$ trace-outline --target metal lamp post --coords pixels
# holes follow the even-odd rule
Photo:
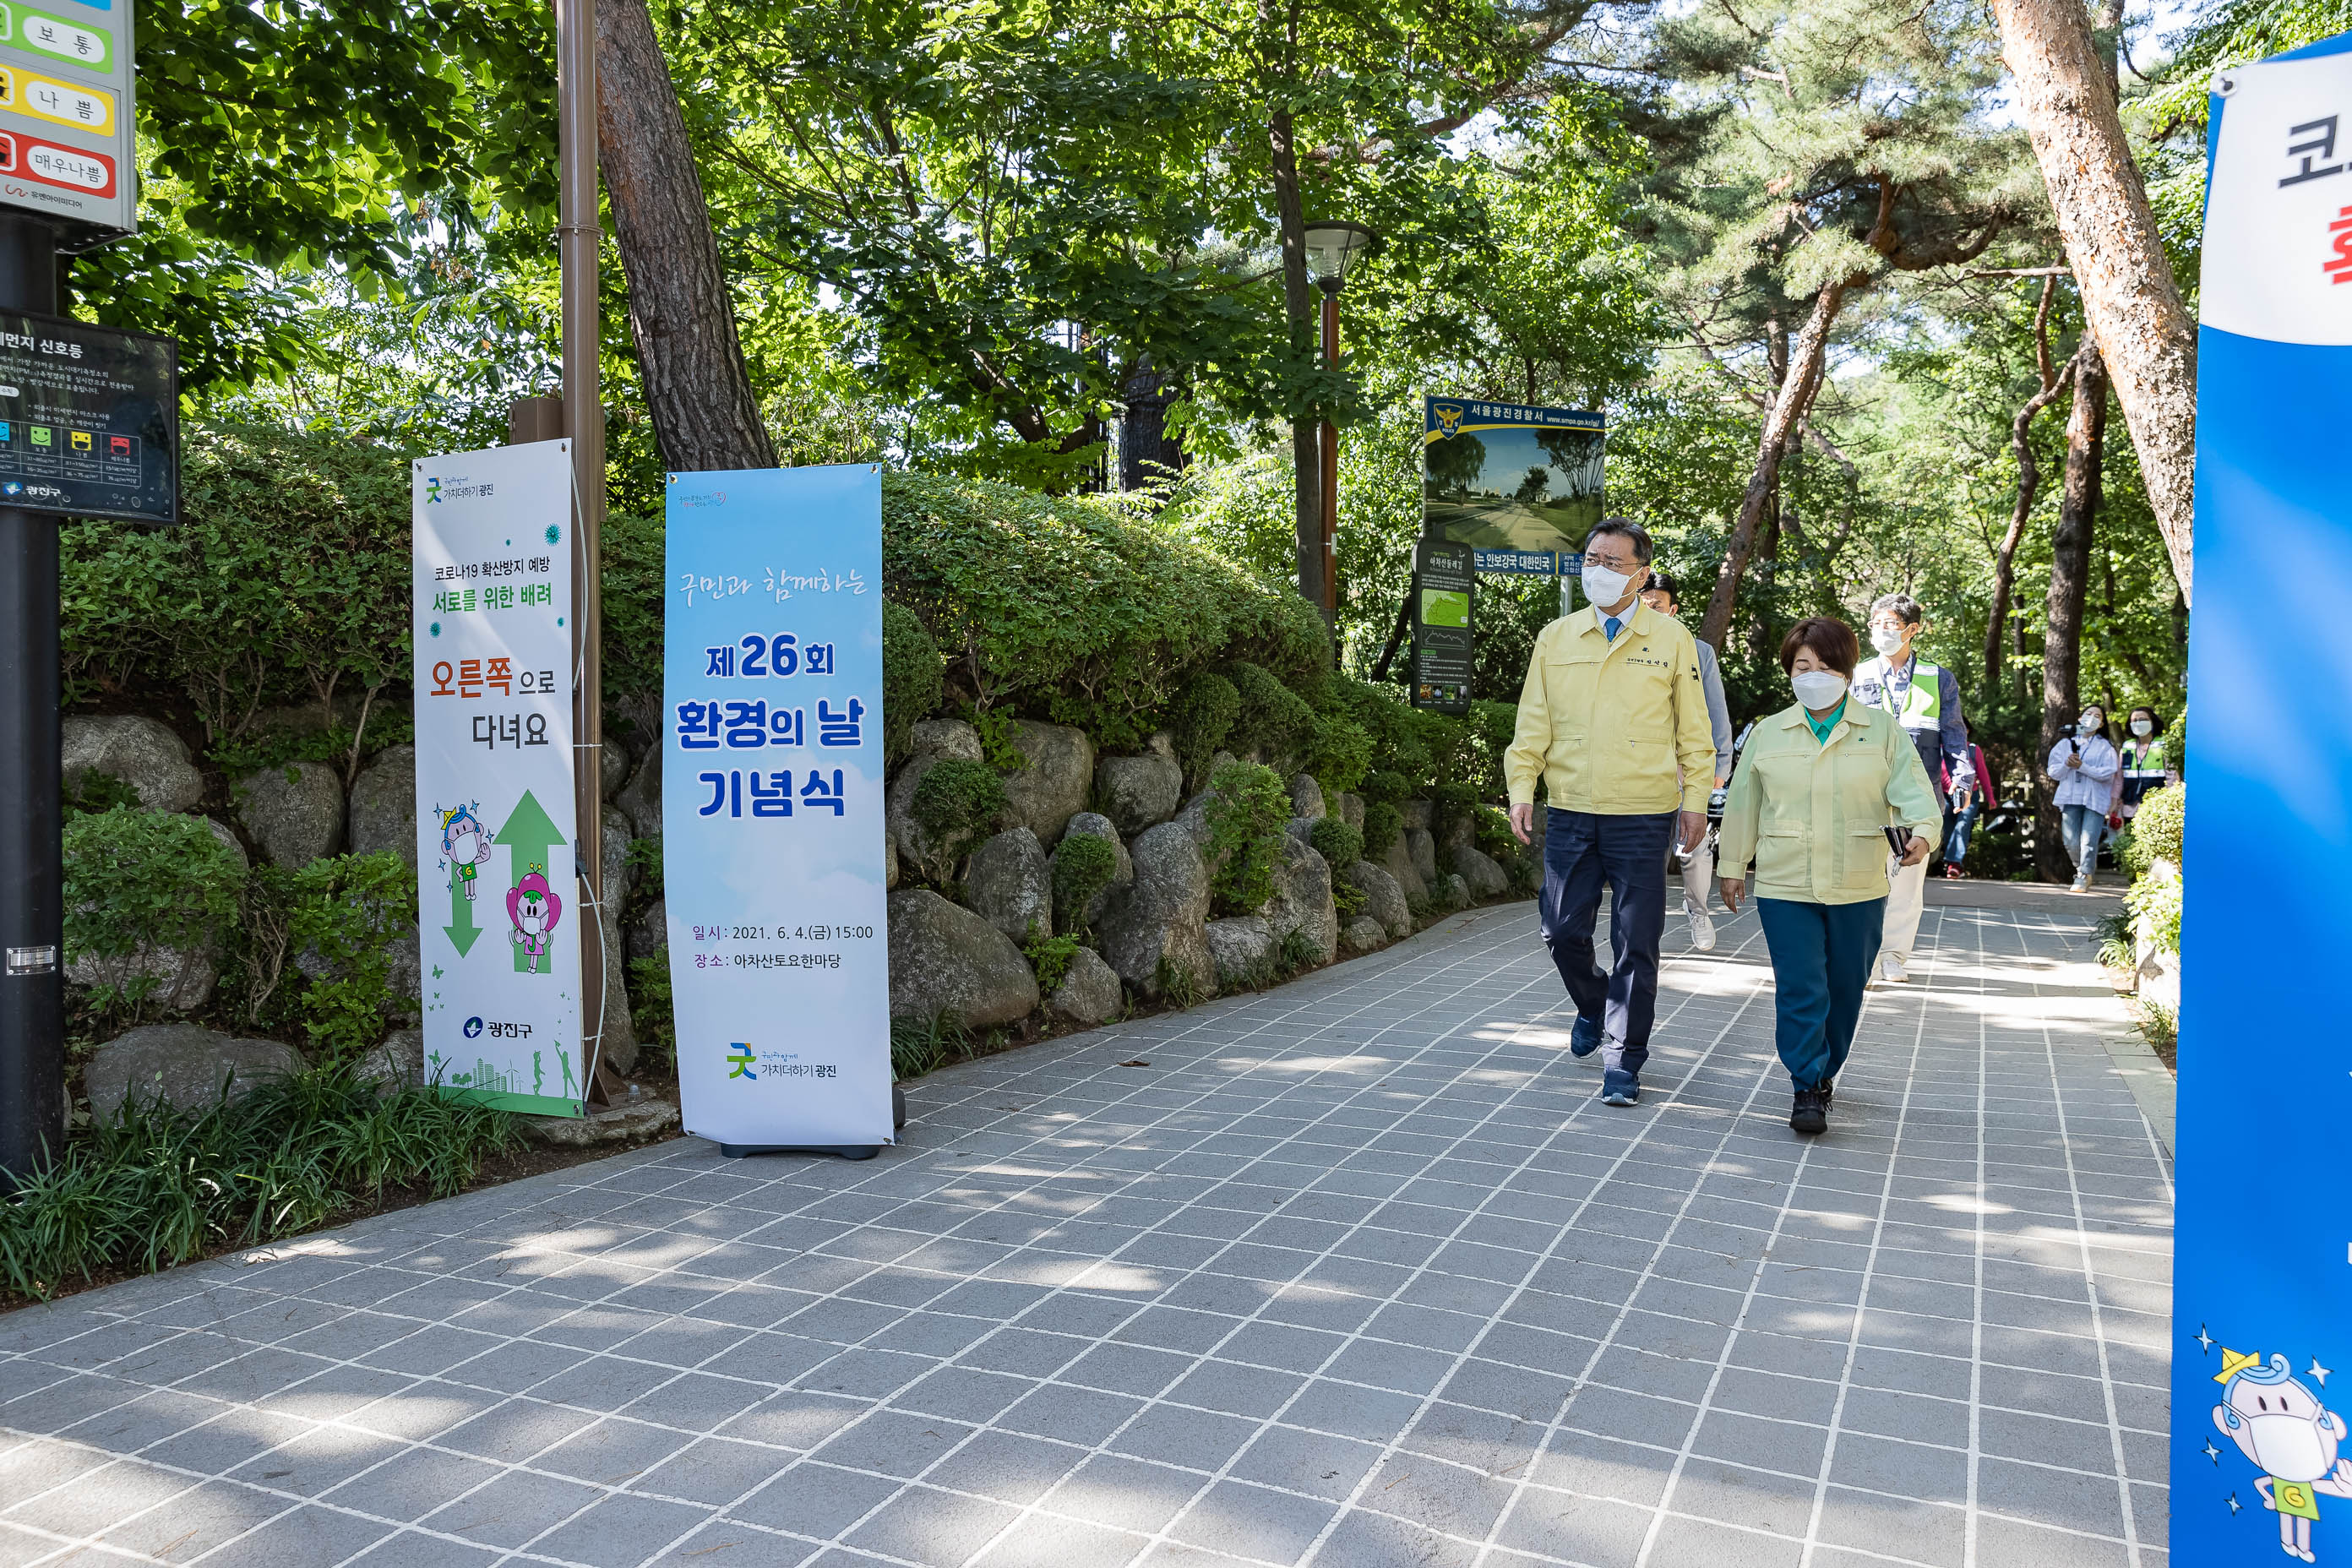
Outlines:
[[[1339,296],[1350,264],[1369,248],[1376,237],[1370,228],[1349,221],[1310,224],[1303,236],[1308,268],[1321,290],[1320,352],[1326,369],[1337,370],[1339,353]],[[1327,623],[1335,621],[1338,604],[1336,548],[1338,451],[1336,427],[1328,420],[1321,424],[1318,445],[1319,556],[1321,563],[1321,605]]]

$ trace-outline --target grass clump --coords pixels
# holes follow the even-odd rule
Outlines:
[[[976,1043],[971,1032],[950,1013],[944,1010],[929,1018],[894,1017],[891,1021],[891,1057],[895,1078],[903,1080],[919,1078],[939,1068],[975,1054]]]
[[[474,1181],[485,1158],[520,1145],[512,1116],[414,1087],[386,1094],[341,1062],[268,1080],[240,1100],[194,1111],[135,1102],[70,1138],[63,1156],[23,1179],[0,1204],[0,1291],[16,1298],[45,1299],[65,1285],[110,1270],[154,1271],[229,1247],[253,1245],[306,1231],[381,1201],[391,1189],[422,1189],[436,1196],[454,1195]]]

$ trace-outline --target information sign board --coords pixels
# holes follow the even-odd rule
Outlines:
[[[418,459],[413,466],[413,618],[415,793],[425,1071],[441,1091],[526,1113],[579,1116],[584,1093],[581,941],[601,939],[575,867],[572,626],[573,485],[570,441],[556,440]]]
[[[1472,546],[1425,538],[1415,544],[1412,702],[1416,707],[1456,714],[1467,712],[1471,687],[1476,565]]]
[[[1549,577],[1559,573],[1562,556],[1579,551],[1585,534],[1602,516],[1605,418],[1597,413],[1432,395],[1425,400],[1424,461],[1424,533],[1475,549],[1477,572]]]
[[[667,483],[663,853],[677,1058],[685,1130],[738,1152],[786,1147],[870,1150],[893,1142],[885,843],[880,477],[873,467],[860,465],[673,474]]]
[[[175,345],[171,340],[40,315],[0,311],[0,504],[27,510],[165,524],[178,521],[177,424],[179,397]]]
[[[0,0],[0,204],[62,220],[68,227],[67,250],[135,229],[137,204],[133,0],[42,0],[39,5]]]

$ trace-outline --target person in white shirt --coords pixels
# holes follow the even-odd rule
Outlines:
[[[2105,711],[2096,703],[2087,705],[2073,734],[2061,739],[2052,750],[2046,771],[2057,787],[2053,800],[2062,816],[2062,840],[2075,868],[2073,891],[2088,891],[2095,878],[2097,856],[2121,763],[2116,747],[2105,737]]]

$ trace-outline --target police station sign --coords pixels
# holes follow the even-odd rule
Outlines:
[[[550,441],[417,460],[413,468],[413,648],[423,1012],[426,1071],[443,1091],[533,1114],[581,1115],[587,1066],[583,1058],[582,931],[594,941],[599,928],[582,905],[575,866],[571,644],[572,472],[569,441]]]
[[[663,823],[665,890],[684,1127],[732,1152],[779,1147],[872,1149],[892,1142],[882,720],[880,493],[878,471],[866,465],[671,475],[667,488]]]

